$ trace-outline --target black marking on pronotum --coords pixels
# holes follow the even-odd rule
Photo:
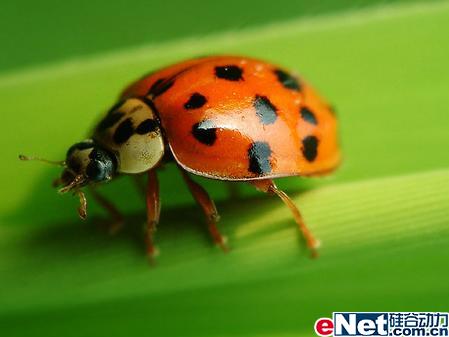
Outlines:
[[[113,126],[114,125],[124,116],[124,113],[118,111],[114,111],[110,113],[103,118],[98,125],[97,128],[100,131],[102,131]]]
[[[148,133],[153,132],[158,128],[158,123],[153,119],[146,119],[138,125],[135,131],[138,134],[143,135]]]
[[[124,101],[122,100],[120,100],[115,104],[108,110],[108,114],[110,114],[114,112],[120,108],[124,103]]]
[[[152,99],[149,98],[144,96],[145,97],[141,97],[141,100],[155,113],[157,113],[157,110],[154,103]]]
[[[217,78],[223,79],[231,81],[236,81],[243,80],[242,73],[243,75],[243,69],[235,65],[227,65],[225,66],[219,66],[215,67],[215,74]]]
[[[266,96],[261,96],[257,95],[254,100],[253,104],[256,110],[256,114],[260,119],[263,124],[270,124],[274,123],[277,117],[277,109],[270,101]]]
[[[142,101],[152,110],[155,116],[155,118],[158,123],[159,128],[163,131],[162,124],[161,126],[160,119],[160,115],[158,110],[153,100],[149,98],[144,96],[145,97],[141,97]]]
[[[192,133],[195,138],[200,142],[205,145],[212,146],[215,142],[217,137],[216,133],[216,129],[217,130],[212,121],[208,120],[204,120],[198,123],[197,123],[192,126]]]
[[[116,144],[120,144],[124,143],[132,136],[134,132],[132,120],[131,118],[127,118],[127,119],[120,123],[113,135],[113,140]]]
[[[306,136],[302,141],[302,152],[307,161],[311,162],[315,160],[317,156],[318,152],[317,150],[319,141],[317,137],[313,136]]]
[[[267,142],[258,141],[251,144],[248,150],[249,166],[249,171],[255,174],[260,175],[265,175],[271,172],[272,169],[270,161],[270,157],[272,152],[270,147]]]
[[[297,78],[290,74],[280,69],[276,69],[274,72],[276,75],[278,80],[285,88],[297,91],[301,90],[300,84]]]
[[[120,100],[109,109],[106,116],[101,120],[97,126],[97,130],[102,131],[103,131],[108,128],[111,127],[120,120],[124,113],[120,112],[119,109],[124,103],[124,101]]]
[[[313,112],[308,108],[303,106],[303,107],[300,108],[300,113],[303,120],[311,124],[317,125],[317,120]]]
[[[168,79],[162,78],[157,80],[150,88],[147,94],[148,95],[154,98],[162,94],[172,87],[174,83],[174,77]]]
[[[141,97],[142,101],[152,110],[155,116],[156,122],[158,122],[158,126],[162,132],[163,134],[164,132],[164,131],[160,121],[160,115],[158,110],[153,100],[147,97]]]
[[[205,97],[199,93],[195,93],[191,95],[188,101],[184,104],[184,108],[187,109],[196,109],[202,107],[207,101]]]

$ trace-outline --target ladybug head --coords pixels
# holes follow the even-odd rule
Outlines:
[[[19,159],[24,160],[36,160],[64,167],[61,177],[54,181],[54,187],[62,186],[59,190],[60,193],[72,192],[80,197],[79,216],[84,219],[87,216],[86,209],[87,204],[85,196],[81,188],[87,185],[97,183],[108,181],[117,173],[117,162],[115,156],[100,146],[91,139],[72,145],[67,152],[66,161],[52,161],[40,158],[19,155]]]
[[[65,163],[65,168],[61,176],[60,183],[64,185],[60,190],[61,194],[87,185],[93,183],[108,181],[115,175],[117,166],[115,156],[97,144],[92,140],[85,140],[70,147],[67,153]]]
[[[72,145],[67,152],[66,159],[64,162],[64,169],[60,178],[55,183],[56,186],[63,185],[59,190],[60,193],[66,193],[72,191],[80,197],[80,206],[78,210],[79,215],[84,220],[87,216],[87,202],[84,194],[80,189],[87,185],[111,180],[115,173],[117,166],[115,156],[100,146],[91,139]]]

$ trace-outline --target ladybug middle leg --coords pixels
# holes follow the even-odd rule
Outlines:
[[[119,210],[115,206],[115,205],[99,193],[94,186],[89,186],[89,191],[98,204],[104,208],[110,216],[111,220],[109,224],[109,228],[108,230],[110,234],[115,234],[123,227],[124,219],[122,215]]]
[[[158,252],[154,244],[154,240],[153,240],[157,225],[159,221],[161,207],[159,195],[159,185],[156,170],[149,170],[148,173],[148,177],[146,195],[147,216],[146,231],[146,237],[147,253],[151,263],[153,262],[153,258]]]
[[[181,169],[182,174],[185,181],[196,202],[200,205],[206,217],[210,234],[215,244],[219,245],[223,251],[228,252],[228,247],[226,243],[226,238],[219,231],[216,225],[220,218],[218,213],[214,201],[210,197],[206,190],[200,185],[194,181],[192,179],[188,174],[188,173]]]
[[[290,198],[286,193],[279,189],[273,181],[269,179],[259,180],[253,181],[250,183],[258,189],[258,190],[263,192],[277,195],[288,207],[292,213],[295,220],[306,242],[308,248],[311,252],[311,257],[318,257],[317,246],[318,248],[318,242],[310,231],[305,224],[301,214],[299,210]]]

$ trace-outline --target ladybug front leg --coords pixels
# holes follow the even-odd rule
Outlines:
[[[157,225],[159,222],[161,206],[160,202],[159,191],[159,185],[156,170],[150,170],[148,173],[148,178],[146,194],[147,217],[146,230],[146,237],[147,253],[151,263],[154,257],[156,256],[158,252],[156,247],[154,245],[154,234],[156,230]]]
[[[228,247],[226,243],[226,237],[222,236],[218,229],[216,225],[220,218],[218,213],[214,201],[210,197],[206,190],[200,185],[194,181],[192,179],[188,174],[188,173],[181,169],[182,174],[184,179],[187,184],[189,189],[197,203],[199,204],[203,211],[206,216],[207,221],[210,234],[215,244],[219,245],[223,251],[228,252]]]
[[[89,191],[98,204],[104,208],[111,217],[111,221],[109,224],[109,228],[108,230],[110,234],[115,234],[123,227],[124,219],[122,215],[119,210],[115,206],[115,205],[99,193],[94,186],[89,186]]]
[[[267,179],[265,180],[260,180],[252,181],[251,184],[255,186],[258,190],[263,192],[277,195],[288,207],[292,213],[295,220],[302,234],[306,241],[307,246],[311,252],[311,257],[318,257],[317,246],[318,248],[318,241],[314,237],[310,230],[306,226],[299,210],[293,202],[286,193],[279,189],[272,180]]]

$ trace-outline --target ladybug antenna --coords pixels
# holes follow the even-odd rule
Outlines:
[[[20,160],[25,161],[38,161],[53,165],[55,165],[65,167],[65,161],[55,161],[44,159],[39,157],[35,157],[27,156],[20,154],[19,157]]]

